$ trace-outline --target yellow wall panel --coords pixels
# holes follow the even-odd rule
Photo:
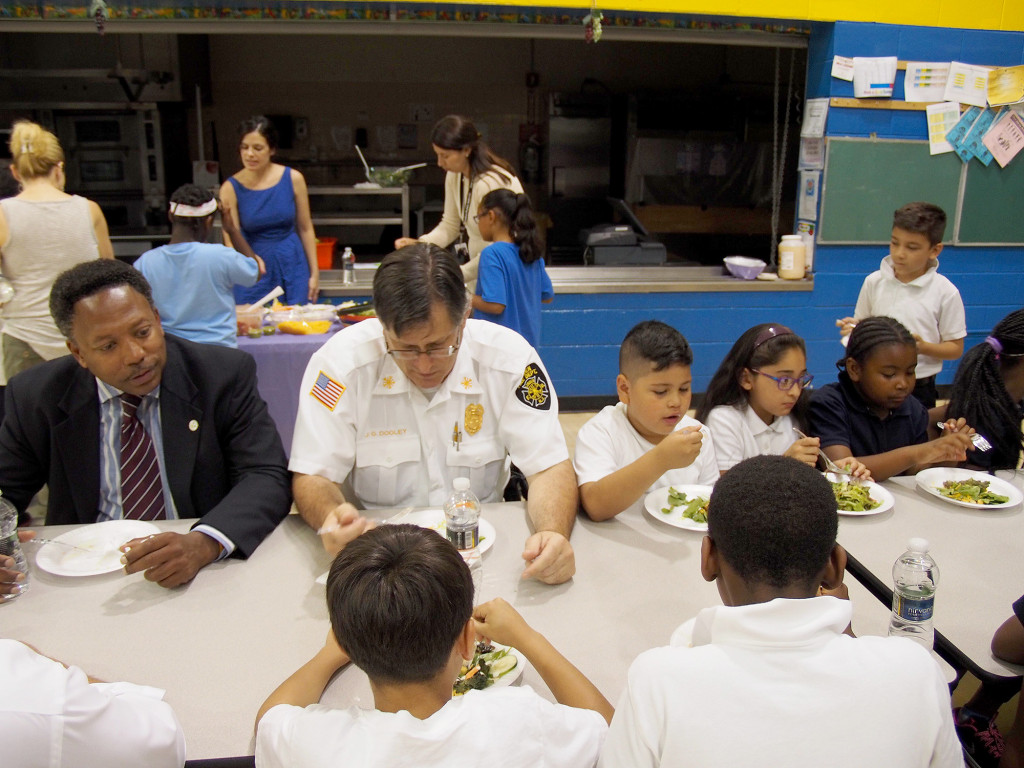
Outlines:
[[[969,4],[965,4],[959,0],[941,0],[940,5],[938,26],[953,27],[964,27],[996,30],[1001,28],[1003,17],[1003,0],[974,0]],[[1018,18],[1018,22],[1024,21]]]

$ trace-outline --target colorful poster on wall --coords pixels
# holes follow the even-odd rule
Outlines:
[[[950,66],[948,62],[907,62],[904,84],[905,92],[905,101],[910,102],[939,102],[943,100],[946,83],[948,79]]]
[[[946,134],[946,140],[963,162],[968,163],[972,157],[972,153],[963,146],[965,137],[981,114],[982,110],[978,107],[972,106],[963,113],[957,123]]]
[[[800,234],[805,246],[805,267],[808,272],[813,271],[814,247],[814,236],[816,228],[816,223],[812,221],[799,220],[797,224],[796,234]]]
[[[818,204],[820,181],[820,171],[800,171],[800,191],[797,217],[801,219],[816,221]]]
[[[1019,66],[993,69],[989,72],[987,84],[987,98],[990,105],[995,106],[1024,103],[1024,65]]]
[[[991,164],[993,157],[991,153],[982,141],[984,136],[1003,110],[1004,108],[984,110],[972,126],[965,137],[963,144],[964,148],[986,166]]]
[[[947,135],[960,119],[960,111],[959,104],[947,102],[946,103],[928,104],[926,110],[930,154],[934,155],[952,152],[954,147],[947,141]]]
[[[1024,147],[1024,119],[1016,111],[1008,110],[993,125],[983,138],[983,143],[989,150],[1000,167],[1005,167]]]
[[[944,101],[954,101],[979,107],[987,106],[988,67],[972,65],[953,61],[950,65],[949,75],[943,97]]]
[[[889,57],[854,57],[854,96],[858,98],[879,97],[891,97],[895,82],[898,61],[896,56]]]
[[[800,170],[821,170],[824,166],[824,138],[818,137],[801,138],[800,146],[798,166]]]
[[[831,76],[844,81],[852,82],[854,78],[854,69],[853,58],[836,55],[833,60],[833,64],[831,70]]]

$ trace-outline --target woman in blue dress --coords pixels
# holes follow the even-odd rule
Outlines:
[[[258,255],[266,264],[266,273],[252,288],[235,287],[235,303],[247,304],[259,299],[279,284],[284,290],[283,300],[290,305],[316,301],[319,288],[319,274],[316,255],[316,240],[312,224],[306,183],[301,173],[272,161],[277,147],[277,132],[266,117],[258,116],[244,121],[239,128],[242,169],[222,185],[220,192],[227,243],[243,254],[252,257]]]

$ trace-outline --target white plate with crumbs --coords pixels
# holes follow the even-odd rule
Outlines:
[[[915,478],[917,485],[926,492],[946,502],[960,506],[978,510],[986,510],[1003,509],[1018,506],[1024,499],[1024,495],[1015,485],[984,472],[968,470],[954,467],[936,467],[920,471]],[[946,482],[962,482],[969,480],[988,482],[988,491],[998,495],[1007,497],[1008,501],[995,503],[982,503],[957,499],[944,495],[940,490]]]
[[[36,564],[42,569],[55,575],[77,577],[105,574],[122,568],[120,546],[133,539],[160,533],[160,528],[147,521],[124,519],[88,524],[62,534],[40,548],[36,556]]]

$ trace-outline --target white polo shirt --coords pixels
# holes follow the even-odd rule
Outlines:
[[[289,467],[292,471],[324,477],[340,484],[348,478],[359,502],[366,508],[442,504],[449,494],[454,477],[469,476],[473,490],[483,503],[499,501],[509,477],[508,456],[528,477],[569,458],[558,416],[557,398],[537,352],[516,332],[486,321],[468,320],[452,372],[432,396],[426,395],[407,379],[386,350],[380,322],[373,318],[340,331],[312,356],[303,379]]]
[[[962,339],[967,335],[964,305],[955,285],[938,272],[938,260],[921,277],[904,284],[895,277],[890,255],[881,260],[880,269],[866,277],[862,286],[853,316],[858,321],[870,316],[887,316],[895,318],[914,334],[931,343]],[[942,368],[942,360],[931,356],[919,355],[916,371],[917,378],[925,378],[938,374]]]
[[[577,437],[574,460],[579,485],[599,480],[633,463],[656,446],[640,436],[628,419],[626,404],[620,402],[612,406],[607,406],[580,428]],[[710,431],[693,418],[685,416],[676,424],[675,431],[691,425],[701,427],[702,443],[700,453],[691,465],[666,472],[646,492],[669,485],[698,484],[713,485],[720,476]],[[645,498],[641,496],[623,512],[641,510]]]
[[[792,430],[796,425],[791,415],[776,417],[771,424],[765,424],[752,408],[746,405],[740,406],[727,405],[714,407],[706,418],[706,425],[713,435],[718,468],[723,473],[745,459],[760,455],[782,455],[800,437]]]
[[[852,615],[851,603],[832,597],[777,599],[765,603],[707,608],[673,634],[670,646],[646,651],[633,662],[599,761],[601,768],[654,768],[658,766],[715,766],[719,768],[748,768],[755,765],[826,766],[833,768],[861,768],[865,766],[900,766],[904,768],[963,768],[963,757],[953,724],[948,687],[937,664],[926,650],[906,638],[852,637],[842,634]]]

